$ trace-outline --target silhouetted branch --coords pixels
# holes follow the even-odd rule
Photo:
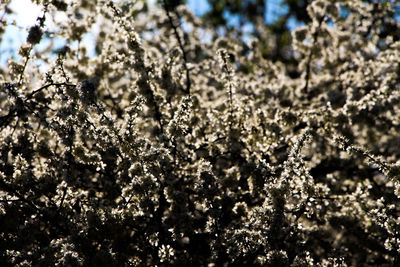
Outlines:
[[[174,24],[173,19],[170,13],[170,8],[166,0],[164,0],[164,8],[170,24],[173,29],[180,48],[183,55],[183,57],[184,63],[183,61],[184,68],[186,72],[186,90],[184,90],[184,92],[190,95],[191,82],[190,77],[190,71],[187,65],[187,58],[186,51],[185,51],[183,43],[178,32],[178,27]]]

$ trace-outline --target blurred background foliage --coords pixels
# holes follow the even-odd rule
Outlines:
[[[242,30],[244,25],[253,25],[246,28],[251,30],[250,34],[257,39],[263,47],[262,53],[264,58],[276,61],[281,61],[285,63],[293,63],[293,58],[289,51],[291,39],[291,26],[298,25],[303,25],[309,22],[310,19],[306,11],[307,5],[312,1],[308,0],[285,0],[281,1],[255,0],[207,0],[210,5],[210,10],[203,16],[218,27],[225,27],[227,31],[240,36],[243,34]],[[228,18],[233,16],[237,17],[240,25],[230,25]],[[271,14],[280,14],[273,20],[267,16]],[[273,39],[274,46],[267,45],[271,41],[266,39]],[[273,12],[268,12],[268,9],[279,9],[279,11],[270,10]],[[264,33],[265,29],[269,34],[267,35]]]
[[[292,68],[288,68],[290,77],[298,77],[299,73],[295,67],[298,63],[291,51],[291,31],[294,27],[303,25],[308,23],[310,19],[306,9],[312,0],[274,0],[270,1],[266,0],[207,0],[209,9],[200,16],[204,18],[214,27],[219,28],[218,32],[222,34],[244,39],[256,38],[261,49],[261,53],[265,59],[269,59],[275,62],[280,61],[285,64],[292,65]],[[182,4],[187,4],[188,1],[182,0],[160,0],[159,4],[167,3],[172,8]]]
[[[167,4],[171,10],[180,5],[188,4],[196,9],[196,5],[206,6],[206,10],[202,10],[201,17],[206,19],[210,26],[220,29],[216,31],[222,35],[228,35],[245,40],[255,38],[261,51],[263,57],[274,62],[279,61],[287,65],[288,75],[293,78],[297,78],[301,75],[297,67],[302,58],[296,58],[291,47],[292,42],[291,31],[296,27],[305,25],[311,21],[307,11],[307,8],[313,0],[212,0],[192,1],[194,4],[189,3],[191,1],[183,0],[158,0],[158,5],[163,5]],[[379,36],[383,40],[388,36],[393,36],[393,41],[399,40],[400,32],[398,28],[390,18],[395,18],[395,22],[400,19],[400,3],[395,5],[395,9],[393,13],[389,12],[382,14],[378,4],[381,3],[393,2],[393,0],[367,0],[363,2],[376,4],[377,8],[372,11],[376,13],[376,22],[383,21],[383,29]],[[341,16],[344,18],[352,11],[342,7],[342,12]],[[205,1],[207,1],[207,5],[203,5]],[[367,35],[372,33],[367,31]]]
[[[158,6],[162,7],[166,5],[171,11],[175,11],[177,6],[182,5],[188,5],[196,15],[204,18],[210,28],[219,29],[214,33],[219,34],[212,37],[212,41],[223,35],[243,40],[245,46],[249,45],[249,41],[253,38],[257,40],[257,45],[260,50],[263,57],[274,62],[280,61],[287,66],[288,75],[293,78],[299,78],[300,72],[297,67],[302,58],[296,57],[291,46],[292,41],[291,32],[296,27],[305,25],[311,21],[307,11],[307,8],[313,0],[157,0],[153,1],[143,0],[139,1],[122,1],[122,5],[127,9],[132,10],[131,16],[134,17],[141,13],[149,11],[149,6],[155,2]],[[394,13],[388,12],[382,15],[380,7],[372,11],[376,13],[376,22],[383,21],[383,28],[379,36],[382,40],[389,36],[393,36],[393,41],[399,40],[400,32],[397,27],[390,18],[394,18],[397,22],[400,17],[400,3],[395,5]],[[10,54],[8,46],[5,41],[0,39],[0,54],[4,54],[1,57],[3,62],[6,54]],[[393,0],[366,0],[363,2],[376,3],[394,2]],[[342,12],[341,16],[344,18],[350,13],[349,9],[346,13],[346,7],[341,7]],[[142,3],[142,9],[132,9],[131,6],[138,2]],[[7,13],[13,12],[11,9],[3,12],[1,17],[6,17]],[[5,23],[0,29],[0,32],[6,29]],[[12,55],[16,54],[16,51],[12,51]],[[367,31],[366,35],[373,33]]]

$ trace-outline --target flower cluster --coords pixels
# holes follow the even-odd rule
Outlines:
[[[293,67],[263,58],[263,51],[269,44],[253,39],[248,46],[243,40],[217,36],[217,30],[193,15],[187,7],[166,5],[151,9],[141,1],[41,1],[44,13],[28,31],[27,41],[19,48],[19,59],[9,60],[8,65],[0,67],[0,266],[113,266],[365,266],[400,266],[400,107],[400,25],[396,18],[395,4],[390,1],[349,1],[315,0],[308,7],[310,23],[293,31],[291,51],[296,59],[298,76],[290,75]],[[99,25],[94,56],[90,56],[81,41],[92,25]],[[55,37],[65,39],[66,47],[40,50],[36,47],[44,40]],[[45,20],[62,13],[69,21],[56,22],[51,36]],[[203,33],[211,34],[212,42],[204,41]],[[260,36],[269,35],[266,29]]]

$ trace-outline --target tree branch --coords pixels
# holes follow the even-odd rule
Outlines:
[[[319,30],[322,23],[325,17],[326,16],[322,16],[318,22],[319,23],[318,26],[317,30],[314,31],[313,36],[312,45],[308,57],[306,65],[306,75],[305,80],[306,78],[306,83],[303,89],[304,94],[305,93],[308,93],[309,81],[311,77],[311,65],[313,54],[312,50],[315,45],[316,44],[319,33]]]
[[[178,32],[178,27],[174,24],[173,19],[170,13],[169,6],[166,0],[163,0],[164,5],[164,9],[169,20],[169,22],[171,26],[172,27],[180,48],[183,55],[183,61],[184,59],[183,65],[186,72],[186,89],[183,91],[189,95],[190,95],[191,82],[190,77],[190,71],[187,65],[187,55],[182,41]]]

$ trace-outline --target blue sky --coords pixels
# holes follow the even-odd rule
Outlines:
[[[188,0],[187,3],[190,8],[194,13],[196,16],[200,16],[204,14],[210,7],[207,1],[205,0]]]

